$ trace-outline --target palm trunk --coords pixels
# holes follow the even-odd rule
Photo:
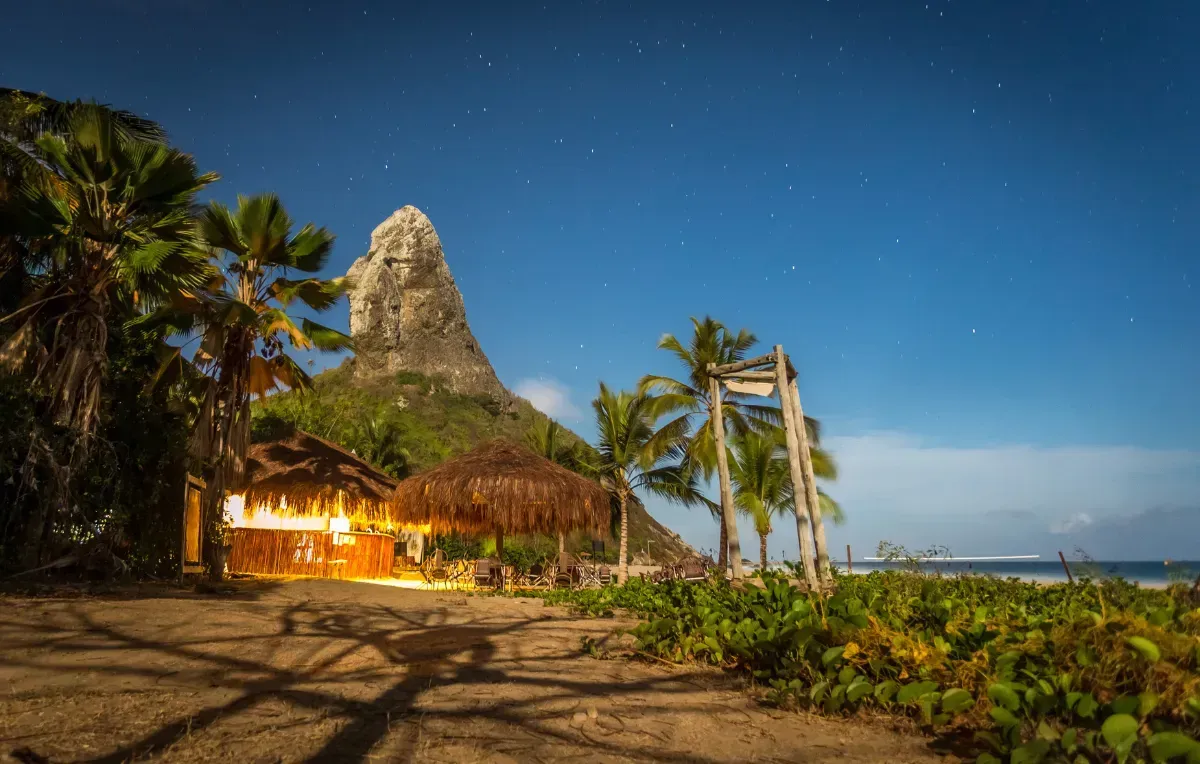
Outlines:
[[[618,584],[624,584],[628,579],[629,574],[628,565],[628,525],[627,494],[622,491],[618,494],[620,517],[620,535],[618,569]]]
[[[768,549],[767,547],[768,535],[760,532],[760,573],[766,571],[768,563]]]
[[[718,567],[723,577],[728,567],[728,538],[727,527],[722,516],[719,522],[720,529],[719,534]]]
[[[77,300],[55,324],[53,342],[39,369],[38,376],[47,382],[51,393],[48,413],[54,423],[75,430],[82,452],[80,458],[86,458],[90,439],[98,422],[101,390],[107,367],[107,351],[108,329],[107,324],[108,302],[101,292],[102,285],[82,285],[83,292]]]
[[[252,350],[247,336],[231,337],[226,343],[222,358],[223,363],[214,404],[217,410],[211,420],[211,435],[209,439],[210,478],[208,499],[203,521],[203,554],[213,562],[212,576],[219,580],[220,574],[216,567],[215,549],[225,543],[220,533],[224,517],[225,493],[241,479],[249,438],[249,397],[246,391],[250,357]]]
[[[46,415],[51,423],[70,429],[72,437],[65,454],[60,455],[38,428],[33,435],[26,464],[22,469],[22,482],[32,481],[33,468],[40,463],[49,474],[49,479],[35,491],[38,495],[27,529],[27,561],[40,565],[63,544],[72,544],[64,535],[64,522],[75,504],[75,476],[84,469],[92,452],[94,434],[99,422],[100,398],[107,369],[108,303],[101,285],[83,284],[64,314],[53,323],[53,336],[49,351],[43,355],[35,370],[35,381],[45,385],[49,393]]]
[[[558,536],[559,547],[558,549],[560,556],[565,552],[565,534],[561,533]]]

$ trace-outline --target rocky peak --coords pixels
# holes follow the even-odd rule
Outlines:
[[[453,391],[462,394],[486,394],[502,400],[508,398],[491,365],[473,335],[467,321],[463,299],[446,262],[441,242],[429,218],[416,207],[406,206],[394,212],[372,232],[369,252],[355,261],[346,275],[356,284],[350,294],[350,330],[356,346],[356,372],[361,375],[414,371],[443,378]]]

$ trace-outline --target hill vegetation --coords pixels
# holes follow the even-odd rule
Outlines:
[[[298,428],[341,445],[399,479],[466,452],[486,440],[501,438],[523,443],[531,429],[548,418],[526,400],[514,397],[503,402],[490,395],[455,394],[443,380],[411,371],[365,376],[355,374],[354,358],[313,377],[311,390],[276,393],[252,404],[252,440],[270,440]],[[658,523],[638,504],[630,513],[630,548],[641,553],[634,556],[637,561],[673,561],[693,551],[675,534]],[[567,447],[577,443],[590,450],[581,437],[563,427],[561,438]],[[590,538],[571,538],[573,546],[590,550]]]

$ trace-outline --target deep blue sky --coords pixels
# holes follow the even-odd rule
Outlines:
[[[1200,238],[1200,51],[1194,44],[1200,9],[1195,3],[922,1],[730,3],[537,3],[69,2],[46,1],[5,9],[11,33],[0,59],[0,82],[65,98],[91,98],[144,113],[166,125],[174,141],[223,176],[214,196],[277,190],[296,218],[330,227],[339,237],[331,275],[365,252],[371,228],[404,203],[424,209],[438,228],[477,337],[510,388],[532,378],[564,389],[574,407],[585,409],[599,379],[628,387],[644,372],[675,370],[654,344],[663,331],[687,332],[687,316],[707,313],[786,347],[799,364],[806,411],[823,419],[843,454],[843,477],[829,492],[843,497],[853,522],[836,533],[866,548],[882,537],[904,538],[908,517],[968,517],[959,553],[997,553],[976,516],[1033,511],[1029,528],[1195,502],[1200,481],[1198,242]],[[1079,453],[1078,483],[1038,483],[1000,459],[1017,452],[1039,465]],[[930,474],[902,489],[881,476],[915,454]],[[943,450],[975,457],[979,465],[943,481]],[[708,519],[668,513],[697,544],[707,541]],[[1120,485],[1071,502],[1079,494],[1116,469]],[[773,536],[772,551],[795,550],[794,532]],[[973,469],[997,472],[989,494],[972,496],[971,486],[991,485]],[[344,306],[329,321],[345,326]]]

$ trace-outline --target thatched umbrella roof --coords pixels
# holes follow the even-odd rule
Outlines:
[[[392,495],[399,482],[338,445],[297,429],[291,435],[277,440],[254,444],[250,447],[245,472],[245,506],[250,511],[260,503],[279,511],[280,499],[286,497],[284,514],[297,516],[336,515],[339,507],[346,516],[367,521],[387,519]]]
[[[556,534],[581,529],[596,530],[607,526],[609,518],[609,495],[600,485],[509,441],[495,439],[467,453],[401,482],[393,497],[393,518],[399,523],[430,524],[435,532],[452,530],[471,533],[500,531],[513,534],[543,533]]]

